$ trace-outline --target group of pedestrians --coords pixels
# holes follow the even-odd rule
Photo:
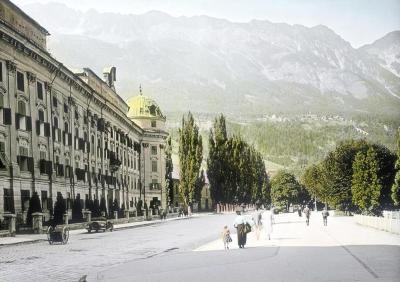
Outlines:
[[[303,211],[304,215],[305,213],[306,221],[306,225],[309,226],[311,211],[309,207],[307,206],[306,206]],[[326,207],[325,207],[321,214],[322,214],[323,222],[324,226],[327,226],[327,221],[329,214],[329,213]],[[300,210],[299,215],[300,217],[301,215],[301,210],[299,209]]]
[[[237,230],[237,240],[239,248],[244,248],[246,244],[247,238],[247,234],[253,230],[255,233],[257,241],[260,239],[260,236],[264,229],[264,231],[268,240],[271,240],[271,235],[273,230],[274,218],[274,209],[266,210],[260,209],[260,206],[256,206],[255,210],[251,217],[249,216],[244,216],[244,210],[237,210],[236,213],[237,215],[234,221],[234,226]],[[225,250],[229,249],[229,244],[232,240],[231,234],[228,226],[224,226],[222,233],[222,238]],[[306,225],[309,226],[310,222],[311,210],[307,205],[303,210],[306,220]],[[324,226],[327,226],[327,219],[329,215],[328,211],[325,207],[322,212],[323,222]],[[299,216],[301,216],[301,209],[299,209]]]
[[[234,221],[234,226],[237,230],[237,240],[239,248],[244,248],[246,244],[247,238],[247,234],[254,230],[257,240],[258,240],[263,229],[269,241],[271,239],[271,235],[273,228],[273,208],[269,211],[262,210],[258,205],[252,216],[253,217],[244,216],[244,212],[240,210],[236,211],[237,216]],[[229,244],[232,240],[228,227],[225,225],[222,234],[222,238],[224,245],[224,249],[229,249]]]

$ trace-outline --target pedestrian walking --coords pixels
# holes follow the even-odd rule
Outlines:
[[[324,226],[327,226],[327,219],[329,215],[329,213],[326,207],[325,207],[323,211],[322,212],[323,222]]]
[[[244,248],[244,246],[246,243],[245,221],[245,220],[243,216],[242,216],[240,211],[236,211],[237,216],[234,221],[234,226],[237,230],[237,236],[238,244],[239,248]]]
[[[271,223],[274,224],[275,222],[274,216],[275,212],[275,208],[272,206],[271,205],[270,212]]]
[[[301,217],[302,217],[301,206],[299,206],[298,209],[298,216]]]
[[[252,218],[254,222],[254,226],[256,234],[256,237],[258,241],[259,239],[260,233],[262,226],[262,212],[259,207],[258,204]]]
[[[308,206],[306,206],[303,211],[304,215],[305,213],[306,219],[306,223],[308,227],[309,225],[309,221],[311,212]]]
[[[265,229],[266,237],[269,239],[267,240],[271,240],[271,235],[273,230],[273,226],[271,214],[271,211],[265,211],[262,215],[263,228]]]
[[[229,231],[228,226],[224,226],[222,233],[222,238],[224,245],[224,249],[227,250],[229,249],[229,243],[232,242],[232,239],[230,235],[230,229]]]

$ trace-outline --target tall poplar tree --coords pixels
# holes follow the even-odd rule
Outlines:
[[[400,131],[398,132],[397,143],[397,160],[395,166],[396,173],[395,177],[394,182],[391,189],[391,197],[395,205],[398,206],[400,203]]]
[[[374,149],[370,147],[367,152],[358,152],[356,156],[353,165],[352,190],[352,197],[353,203],[359,207],[363,212],[376,214],[379,206],[379,201],[381,194],[382,186],[379,180],[378,176],[378,172],[379,168],[378,166],[377,155]]]
[[[220,202],[226,202],[225,194],[226,180],[225,173],[226,175],[226,161],[227,157],[226,150],[227,135],[225,118],[222,114],[214,120],[213,128],[210,130],[209,139],[209,155],[207,161],[207,175],[209,180],[211,197],[215,203]]]
[[[199,129],[195,122],[191,113],[189,112],[186,119],[182,117],[182,126],[179,130],[179,153],[180,175],[179,192],[185,207],[187,207],[193,200],[196,181],[199,175],[202,159],[203,148],[202,147],[202,138],[199,133]]]

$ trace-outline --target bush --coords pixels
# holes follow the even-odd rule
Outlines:
[[[99,200],[97,199],[95,199],[93,203],[93,205],[91,205],[91,209],[90,209],[92,213],[92,217],[100,217],[101,215]]]
[[[119,212],[119,205],[117,199],[115,198],[112,205],[112,215],[114,218],[114,212],[120,213]]]
[[[143,204],[142,200],[139,200],[136,206],[137,211],[137,215],[139,216],[143,216],[143,212],[142,208]]]
[[[100,201],[100,214],[104,212],[106,218],[107,216],[108,218],[107,214],[108,215],[107,211],[106,202],[105,198],[103,196]]]
[[[26,222],[28,226],[32,226],[32,214],[38,212],[42,212],[41,204],[40,199],[38,196],[37,192],[34,192],[31,198],[30,198],[28,211],[27,212],[27,217]]]
[[[55,203],[53,216],[54,224],[63,224],[63,215],[65,214],[66,210],[66,206],[65,201],[61,193],[59,192],[58,191],[57,198],[56,203]]]
[[[79,193],[73,203],[72,210],[72,220],[75,222],[82,222],[83,220],[82,207],[80,197]]]

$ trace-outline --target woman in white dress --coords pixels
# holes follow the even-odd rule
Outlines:
[[[263,229],[264,227],[266,234],[266,235],[269,241],[271,238],[271,234],[273,230],[273,226],[272,215],[271,211],[267,210],[262,214]]]

